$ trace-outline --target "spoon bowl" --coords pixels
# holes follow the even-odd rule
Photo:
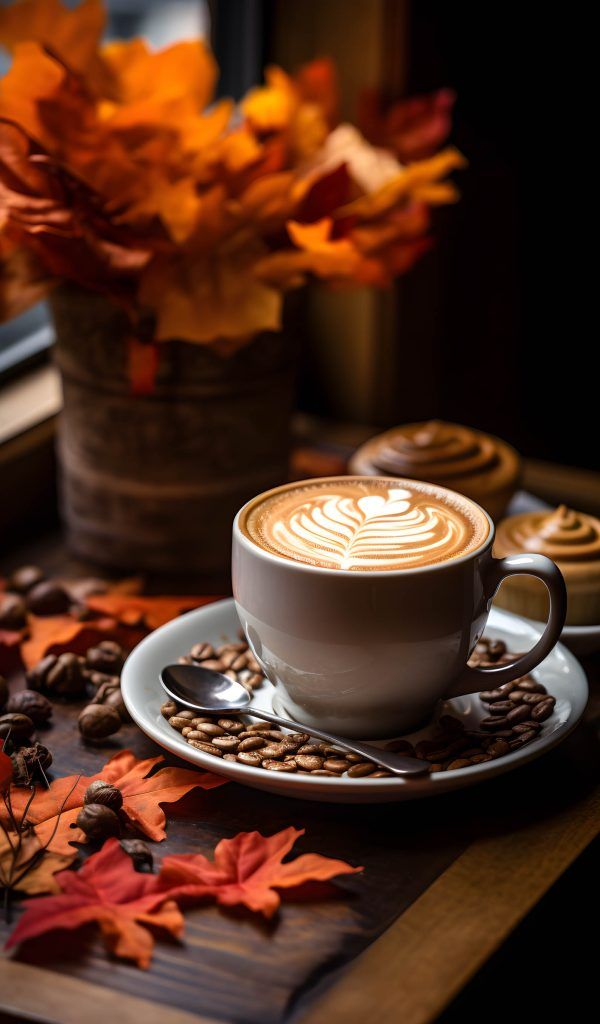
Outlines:
[[[250,696],[247,690],[238,682],[219,672],[194,665],[177,664],[165,667],[161,674],[161,681],[164,689],[174,700],[191,708],[213,713],[241,713],[250,707]]]
[[[168,695],[177,703],[203,714],[213,714],[232,715],[245,713],[294,731],[304,731],[331,744],[358,754],[367,761],[375,762],[397,775],[408,776],[421,776],[427,774],[430,768],[429,761],[390,752],[370,744],[347,739],[312,727],[308,727],[281,717],[272,712],[254,707],[249,694],[243,686],[222,673],[197,665],[173,664],[161,669],[161,684]]]

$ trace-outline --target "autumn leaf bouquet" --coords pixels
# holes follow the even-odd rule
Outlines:
[[[429,246],[431,207],[455,201],[457,194],[447,175],[465,161],[454,148],[437,149],[447,134],[453,97],[446,91],[401,104],[384,114],[366,103],[363,131],[339,121],[337,80],[331,61],[320,59],[302,68],[294,78],[275,66],[266,69],[266,83],[251,90],[238,105],[229,99],[213,100],[218,71],[214,58],[201,40],[184,41],[154,53],[142,39],[101,44],[104,14],[100,0],[86,0],[72,11],[56,0],[21,0],[0,10],[0,42],[12,55],[11,67],[0,83],[0,317],[13,316],[64,280],[103,294],[127,313],[133,338],[159,343],[175,339],[232,350],[259,333],[281,328],[283,295],[314,277],[335,286],[386,285],[410,267]]]

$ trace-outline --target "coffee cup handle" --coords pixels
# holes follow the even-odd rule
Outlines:
[[[529,575],[540,579],[545,585],[549,593],[550,605],[548,620],[541,636],[532,649],[510,664],[496,667],[476,668],[467,666],[454,682],[445,696],[449,698],[495,688],[527,674],[542,662],[558,641],[565,622],[567,606],[567,593],[563,576],[556,564],[548,557],[538,554],[519,554],[492,560],[485,576],[484,582],[488,610],[495,594],[504,578],[513,575]]]

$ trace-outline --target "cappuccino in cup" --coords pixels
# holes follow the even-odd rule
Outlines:
[[[275,708],[283,717],[351,737],[376,738],[407,732],[430,717],[438,699],[494,688],[528,673],[545,658],[560,636],[566,610],[566,592],[560,570],[545,556],[527,553],[496,560],[491,553],[495,527],[486,512],[470,499],[438,485],[398,478],[349,476],[302,481],[278,487],[252,499],[239,511],[233,526],[232,582],[238,615],[256,659],[276,689]],[[493,596],[504,577],[523,573],[541,578],[550,593],[550,617],[535,647],[511,664],[493,668],[470,668],[466,662],[484,630]]]

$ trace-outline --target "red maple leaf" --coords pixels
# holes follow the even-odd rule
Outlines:
[[[183,934],[184,924],[182,914],[157,876],[136,872],[130,857],[121,849],[118,840],[112,838],[107,841],[99,852],[91,856],[78,872],[66,870],[54,875],[55,881],[61,890],[60,894],[38,898],[26,903],[26,910],[6,943],[7,950],[29,939],[57,930],[72,930],[94,921],[100,926],[107,946],[115,955],[135,961],[139,967],[147,968],[151,960],[154,943],[153,935],[144,925],[162,928],[178,939]]]
[[[233,839],[224,839],[216,846],[213,861],[200,854],[173,855],[164,858],[159,878],[175,899],[185,897],[196,901],[213,897],[220,905],[229,906],[243,904],[251,910],[270,918],[277,910],[281,901],[278,890],[296,888],[308,882],[326,882],[338,875],[362,871],[362,867],[353,867],[345,862],[315,854],[304,854],[289,862],[281,863],[304,831],[290,827],[270,837],[264,837],[257,831],[237,834]]]
[[[85,842],[84,832],[72,827],[82,806],[85,792],[91,782],[100,779],[111,783],[121,790],[123,798],[123,810],[130,820],[151,839],[159,841],[165,838],[165,815],[161,805],[175,803],[197,786],[206,790],[228,782],[212,773],[168,766],[149,776],[151,769],[164,760],[162,756],[139,761],[131,751],[122,751],[113,756],[97,774],[87,777],[73,775],[53,781],[48,789],[39,786],[27,812],[27,820],[33,824],[40,843],[44,845],[52,839],[50,847],[53,852],[64,854],[72,853],[72,842]],[[23,813],[31,794],[28,789],[13,787],[11,794],[13,813],[18,816]],[[6,810],[0,803],[0,821],[9,822]]]

